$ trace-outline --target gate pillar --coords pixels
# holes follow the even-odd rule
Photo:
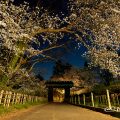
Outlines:
[[[68,87],[66,88],[65,89],[65,95],[64,102],[69,102],[70,100],[70,88]]]
[[[54,88],[50,87],[48,89],[48,102],[53,102],[53,89]]]

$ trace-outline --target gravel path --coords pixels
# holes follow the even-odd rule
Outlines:
[[[100,113],[96,112],[86,109],[70,105],[64,104],[57,104],[53,103],[55,104],[49,104],[41,106],[38,106],[35,108],[19,114],[17,114],[8,119],[3,119],[6,120],[120,120],[119,118],[116,118],[109,115],[107,115]]]

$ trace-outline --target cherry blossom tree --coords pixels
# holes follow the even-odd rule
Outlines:
[[[44,56],[43,52],[51,49],[57,47],[63,47],[58,45],[56,45],[57,41],[61,39],[66,35],[69,40],[74,40],[78,42],[78,47],[83,45],[89,50],[84,54],[91,60],[91,66],[99,66],[103,69],[107,69],[115,76],[120,75],[120,58],[118,54],[120,47],[120,10],[119,5],[120,7],[120,1],[118,0],[69,0],[68,5],[68,14],[61,18],[59,15],[52,15],[45,9],[41,7],[36,7],[35,10],[31,10],[31,9],[27,3],[23,4],[19,6],[14,5],[13,2],[7,0],[5,1],[1,1],[0,6],[0,40],[2,41],[0,45],[5,47],[11,52],[15,54],[15,60],[19,63],[17,63],[16,67],[8,65],[9,70],[8,70],[11,74],[15,72],[20,69],[21,65],[27,61],[22,57],[22,56],[26,50],[30,53],[30,57],[34,55],[38,55],[40,54],[47,58],[52,58],[49,56]],[[43,50],[35,49],[29,44],[32,40],[33,41],[39,44],[38,37],[45,41],[48,41],[51,47]],[[1,69],[3,70],[4,66],[0,65]],[[15,61],[11,63],[16,63]],[[26,70],[21,70],[24,71]]]

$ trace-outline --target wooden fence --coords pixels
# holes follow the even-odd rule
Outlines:
[[[70,103],[78,105],[88,106],[92,107],[101,108],[107,108],[111,109],[113,107],[120,107],[120,93],[114,93],[108,90],[104,91],[104,93],[100,95],[94,94],[93,92],[84,94],[76,95],[72,95],[70,98]]]
[[[1,90],[0,93],[0,105],[2,105],[6,107],[9,107],[10,105],[19,104],[23,104],[27,102],[41,102],[46,100],[46,98],[42,97],[28,95],[26,94],[16,93],[14,92]]]

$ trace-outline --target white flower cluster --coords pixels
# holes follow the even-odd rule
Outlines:
[[[55,33],[49,32],[49,28],[50,30],[54,29],[58,29],[61,26],[62,22],[60,18],[56,15],[54,18],[54,16],[50,16],[46,10],[44,10],[45,12],[41,14],[40,12],[40,8],[37,7],[36,10],[31,12],[28,4],[27,3],[23,5],[17,6],[16,6],[11,3],[4,1],[3,0],[0,4],[0,39],[3,39],[4,43],[3,45],[7,47],[8,49],[13,50],[17,55],[19,52],[24,53],[24,50],[27,49],[25,46],[21,49],[18,45],[18,42],[23,42],[23,44],[27,44],[31,40],[36,40],[35,36],[40,33],[41,37],[46,41],[47,39],[51,44],[51,41],[54,42],[63,37],[63,35],[61,32]],[[58,23],[60,24],[57,24]]]
[[[120,7],[120,2],[118,1],[109,1],[104,0],[100,1],[90,0],[74,0],[76,1],[70,0],[70,5],[72,9],[70,9],[72,13],[77,15],[75,22],[72,24],[71,29],[73,29],[74,27],[75,30],[83,33],[82,37],[89,36],[89,38],[87,38],[83,39],[82,43],[86,43],[88,47],[88,51],[86,54],[86,55],[89,59],[91,62],[91,66],[100,66],[102,70],[103,69],[107,69],[115,76],[120,76],[120,56],[118,55],[118,51],[120,51],[120,10],[119,5]],[[79,33],[77,33],[77,38],[79,38]],[[89,29],[89,33],[85,31]],[[88,39],[90,41],[87,43]],[[90,37],[93,36],[94,36],[94,38]]]

